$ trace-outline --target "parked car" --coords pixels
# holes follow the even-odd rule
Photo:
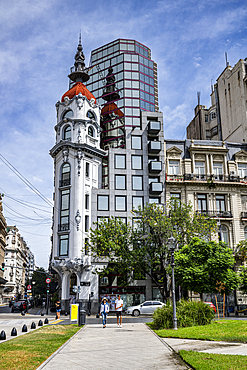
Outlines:
[[[25,300],[19,300],[21,301],[14,302],[11,308],[11,312],[20,312],[27,311],[27,304]]]
[[[216,314],[216,309],[215,305],[211,302],[203,302],[206,304],[210,306],[210,308],[212,308]]]
[[[159,301],[146,301],[138,305],[129,307],[126,309],[125,313],[134,316],[138,316],[141,314],[149,314],[149,315],[153,313],[155,309],[156,309],[165,305],[165,304]]]

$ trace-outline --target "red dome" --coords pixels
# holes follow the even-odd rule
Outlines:
[[[62,97],[61,101],[63,102],[65,97],[67,96],[68,97],[71,99],[75,96],[79,94],[80,92],[84,96],[90,101],[91,99],[95,99],[94,100],[96,104],[96,99],[93,95],[86,87],[82,82],[76,82],[71,89],[68,90]]]
[[[119,109],[115,103],[111,102],[108,103],[103,107],[101,111],[101,115],[105,115],[111,113],[113,111],[115,111],[113,112],[119,116],[117,117],[122,117],[124,116],[123,112]]]

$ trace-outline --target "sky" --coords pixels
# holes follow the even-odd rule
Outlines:
[[[53,185],[53,161],[48,151],[55,145],[56,103],[68,89],[68,79],[69,69],[73,65],[79,34],[81,29],[84,54],[88,66],[91,51],[118,38],[134,39],[149,47],[152,53],[152,59],[158,64],[159,106],[164,116],[165,139],[186,139],[186,127],[192,119],[197,100],[197,92],[201,91],[201,103],[209,107],[211,86],[226,66],[225,51],[232,68],[239,60],[247,58],[247,1],[215,0],[169,0],[163,1],[131,0],[106,2],[98,0],[91,1],[85,0],[38,0],[0,0],[0,193],[4,193],[3,202],[4,214],[8,225],[15,225],[34,254],[37,265],[47,268],[50,249]]]

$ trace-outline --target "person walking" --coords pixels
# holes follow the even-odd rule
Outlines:
[[[117,317],[117,323],[118,327],[122,328],[122,316],[123,300],[121,299],[121,295],[119,295],[118,294],[117,299],[115,302],[115,309]]]
[[[61,305],[60,301],[59,300],[55,303],[56,309],[57,319],[60,319]]]
[[[105,328],[106,327],[107,315],[109,312],[109,306],[106,300],[106,299],[105,297],[102,301],[100,309],[100,314],[102,315],[103,323],[103,328]]]

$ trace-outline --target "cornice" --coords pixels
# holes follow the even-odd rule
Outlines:
[[[65,148],[66,149],[70,148],[76,150],[80,149],[82,151],[93,155],[98,157],[102,158],[106,156],[106,152],[100,149],[98,149],[89,145],[85,143],[83,144],[77,143],[73,143],[69,141],[65,141],[63,140],[58,143],[50,150],[50,154],[53,158],[61,151]]]

